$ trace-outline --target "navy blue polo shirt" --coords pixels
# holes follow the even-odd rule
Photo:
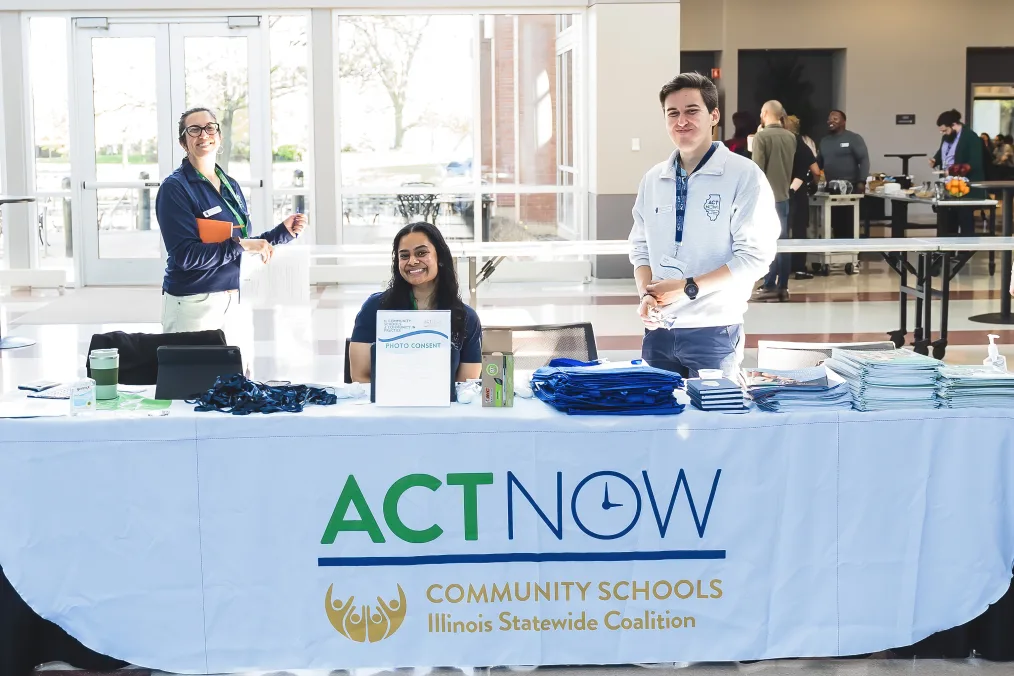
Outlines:
[[[163,291],[174,296],[183,296],[233,290],[239,289],[241,255],[244,249],[232,238],[220,243],[203,243],[199,237],[197,218],[223,221],[233,223],[235,236],[240,236],[240,226],[236,222],[235,210],[249,225],[249,212],[239,184],[227,175],[232,192],[224,184],[220,194],[185,158],[180,167],[162,182],[156,197],[156,214],[162,237],[168,253],[168,260],[163,285]],[[275,245],[285,244],[294,239],[282,223],[270,230],[255,237]]]
[[[451,371],[452,393],[459,365],[463,363],[472,364],[482,364],[481,348],[482,332],[480,320],[474,309],[466,305],[464,309],[465,314],[464,335],[456,344],[452,339],[451,350]],[[377,313],[380,309],[382,293],[377,293],[372,295],[365,301],[356,317],[354,326],[350,340],[355,343],[374,344],[376,340]],[[413,308],[401,308],[409,311]]]

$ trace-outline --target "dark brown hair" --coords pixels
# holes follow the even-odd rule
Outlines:
[[[421,233],[429,240],[435,252],[438,263],[438,269],[436,283],[436,310],[451,310],[451,339],[455,346],[461,347],[465,338],[465,306],[460,297],[459,287],[454,265],[454,258],[441,232],[435,225],[421,221],[411,223],[405,226],[395,235],[392,246],[392,258],[391,279],[388,287],[381,296],[380,308],[386,310],[409,310],[412,306],[412,286],[402,275],[399,268],[399,249],[402,238],[411,233]]]
[[[689,72],[680,74],[664,85],[659,94],[660,103],[664,110],[666,98],[671,94],[686,89],[695,89],[700,91],[702,98],[709,113],[719,107],[719,96],[717,87],[712,80],[696,72]]]
[[[961,122],[961,113],[954,109],[947,111],[940,114],[937,119],[937,126],[945,126],[949,127]]]
[[[207,112],[217,123],[217,117],[213,111],[205,107],[195,107],[184,112],[179,119],[178,126],[178,140],[183,144],[186,131],[186,119],[192,114],[200,112]]]

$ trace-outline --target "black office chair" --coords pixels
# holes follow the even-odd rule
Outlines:
[[[484,327],[484,330],[512,330],[515,370],[532,371],[546,365],[555,358],[569,358],[581,361],[594,361],[599,359],[592,324],[587,322],[570,324],[554,325]]]
[[[114,348],[119,350],[119,384],[128,385],[155,385],[157,381],[158,364],[157,351],[160,346],[227,346],[226,337],[222,330],[158,334],[114,332],[93,335],[85,359],[86,373],[90,378],[91,372],[88,356],[92,350]]]

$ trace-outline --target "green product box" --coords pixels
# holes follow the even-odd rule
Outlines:
[[[514,402],[514,360],[511,330],[492,329],[484,332],[482,342],[482,361],[481,394],[483,407],[512,407]]]

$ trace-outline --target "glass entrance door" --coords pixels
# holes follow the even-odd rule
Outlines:
[[[82,231],[83,280],[85,285],[158,285],[162,278],[166,256],[155,211],[155,200],[159,183],[178,166],[184,154],[176,139],[178,116],[186,109],[200,105],[215,110],[221,120],[225,153],[218,162],[242,183],[256,224],[265,212],[264,180],[269,155],[267,97],[251,74],[265,70],[253,67],[260,55],[260,26],[231,26],[224,17],[220,22],[184,23],[143,23],[120,21],[75,20],[74,36],[77,121],[80,141],[72,160],[75,188],[79,190]]]
[[[114,24],[104,28],[82,28],[75,23],[75,80],[78,85],[78,118],[81,142],[72,158],[73,181],[81,191],[80,207],[83,227],[84,285],[157,283],[165,262],[154,210],[154,196],[161,178],[168,174],[172,165],[172,103],[170,97],[168,65],[169,41],[168,25]]]
[[[231,27],[226,23],[174,25],[170,27],[170,63],[174,66],[171,94],[180,112],[196,107],[206,107],[214,111],[221,126],[223,146],[218,162],[224,171],[239,182],[251,212],[253,228],[265,226],[270,217],[270,146],[268,94],[268,69],[260,64],[263,57],[260,28]],[[174,147],[174,167],[183,159],[183,150],[177,143]],[[261,232],[269,228],[262,227],[256,232]]]

